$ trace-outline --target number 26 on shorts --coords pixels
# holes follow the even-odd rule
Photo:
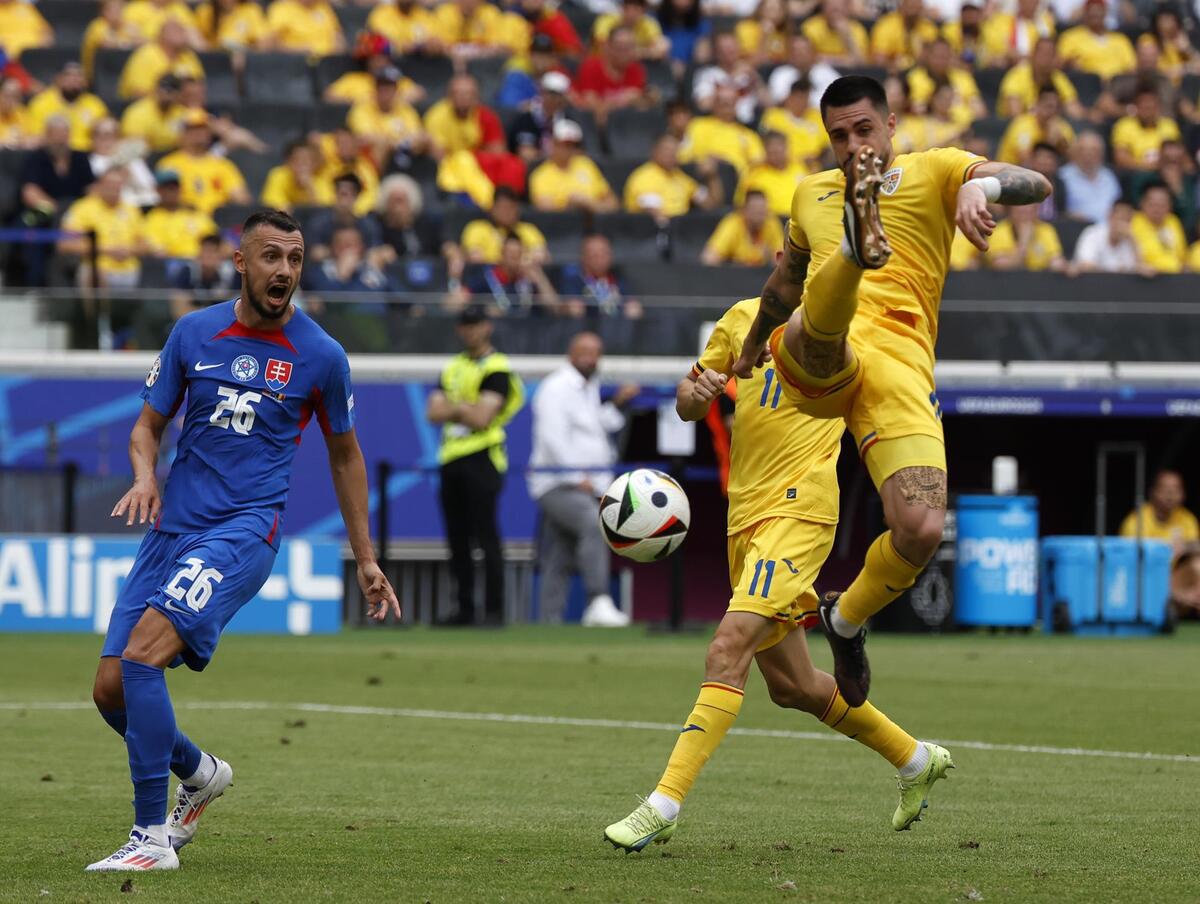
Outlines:
[[[214,568],[206,568],[202,559],[195,557],[190,557],[185,560],[185,565],[164,589],[165,593],[176,601],[183,601],[194,612],[200,612],[211,598],[214,589],[212,584],[219,584],[223,579],[223,575]],[[190,582],[190,587],[185,589],[180,583],[185,581]]]

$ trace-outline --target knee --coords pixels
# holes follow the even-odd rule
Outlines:
[[[779,707],[798,710],[815,715],[819,717],[829,700],[819,700],[813,686],[802,681],[790,681],[785,683],[775,682],[768,685],[769,696],[773,703]]]
[[[706,676],[710,679],[738,686],[744,681],[749,659],[754,651],[747,650],[748,640],[739,632],[719,631],[709,645],[706,661]]]
[[[933,509],[922,506],[911,506],[889,523],[897,551],[914,565],[923,566],[932,558],[942,540],[945,517],[945,509]]]
[[[112,712],[124,708],[123,688],[121,683],[119,670],[108,670],[102,669],[97,673],[93,689],[93,700],[99,712]]]

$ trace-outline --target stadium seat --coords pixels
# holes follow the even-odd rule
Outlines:
[[[205,73],[206,93],[208,103],[216,107],[236,107],[241,101],[236,75],[233,70],[230,54],[222,51],[206,51],[198,54]]]
[[[1074,255],[1075,247],[1082,232],[1089,224],[1078,220],[1064,218],[1060,218],[1053,223],[1063,249],[1064,258],[1071,260]]]
[[[448,58],[439,56],[408,55],[398,59],[399,67],[405,76],[425,88],[429,101],[435,101],[445,96],[447,83],[453,74],[453,65]]]
[[[1001,83],[1008,70],[1001,67],[984,67],[974,70],[974,77],[982,99],[986,105],[988,110],[997,115],[1002,115],[1002,111],[997,110],[997,102]]]
[[[1068,69],[1065,73],[1077,91],[1079,102],[1085,107],[1092,107],[1098,99],[1103,88],[1101,80],[1097,75]]]
[[[646,71],[648,87],[657,88],[663,99],[668,100],[676,96],[680,89],[679,84],[673,73],[669,60],[643,60],[643,65]]]
[[[346,54],[321,57],[314,69],[315,91],[318,98],[323,97],[327,88],[343,75],[355,70],[359,67],[352,57]]]
[[[166,261],[160,258],[145,256],[140,259],[141,271],[139,276],[138,287],[142,289],[162,289],[167,288],[169,284]]]
[[[53,46],[42,48],[29,48],[22,53],[20,61],[22,66],[35,78],[47,84],[51,83],[65,64],[69,62],[78,62],[80,58],[79,46]]]
[[[731,204],[736,190],[738,179],[738,172],[732,165],[719,160],[717,164],[719,178],[724,191],[725,204]],[[694,164],[687,164],[681,168],[700,183],[704,181]]]
[[[973,122],[971,129],[975,135],[988,141],[994,151],[997,147],[1010,121],[1009,119],[1001,117],[987,117]]]
[[[260,195],[268,172],[275,166],[281,163],[280,156],[273,154],[258,154],[245,150],[234,150],[227,156],[239,168],[245,180],[249,192],[256,200]]]
[[[331,132],[345,125],[350,108],[347,104],[324,103],[318,102],[308,111],[307,122],[308,129],[323,132]]]
[[[347,45],[352,47],[359,32],[365,30],[367,20],[372,10],[372,6],[355,4],[341,4],[334,7],[342,29]]]
[[[92,84],[92,91],[110,104],[118,99],[118,86],[121,74],[127,61],[132,54],[132,50],[101,48],[96,51]]]
[[[234,112],[234,118],[238,125],[248,129],[278,153],[290,142],[303,137],[309,127],[309,117],[312,104],[311,99],[307,105],[272,104],[263,102],[256,103],[246,102]]]
[[[69,47],[76,48],[76,56],[89,23],[99,16],[99,4],[93,0],[45,0],[38,4],[40,11],[55,30],[55,44],[59,47]],[[22,53],[22,63],[27,65],[25,55]]]
[[[481,99],[484,104],[490,104],[504,79],[507,59],[502,57],[482,57],[468,61],[467,73],[474,77],[479,85]]]
[[[632,261],[663,261],[668,246],[669,234],[666,229],[661,229],[655,219],[648,215],[624,212],[598,214],[594,219],[594,231],[609,238],[612,244],[614,259],[621,262]]]
[[[595,13],[583,6],[575,3],[565,3],[560,6],[560,10],[570,21],[574,27],[585,49],[591,46],[591,40],[594,23],[597,17]]]
[[[214,221],[219,229],[239,231],[244,222],[251,214],[260,209],[261,205],[251,203],[246,205],[234,204],[226,205],[217,209],[213,214]]]
[[[29,152],[23,150],[0,150],[0,223],[4,223],[19,210],[20,177]]]
[[[523,215],[523,219],[534,225],[545,235],[551,258],[560,261],[579,259],[580,246],[585,230],[585,215],[580,211],[551,212],[529,209]]]
[[[728,211],[693,211],[684,216],[675,218],[671,223],[671,258],[673,262],[691,264],[699,261],[702,250],[721,219]]]
[[[646,162],[646,158],[628,158],[624,157],[619,159],[597,161],[599,168],[612,189],[619,199],[623,199],[623,192],[624,186],[630,175],[635,169]]]
[[[649,158],[654,141],[662,134],[665,122],[665,113],[661,106],[646,110],[630,108],[612,111],[608,119],[604,148],[608,155],[645,160]]]
[[[304,55],[287,53],[249,53],[246,58],[245,79],[247,101],[258,101],[268,104],[288,103],[297,104],[311,104],[314,98],[312,75]]]

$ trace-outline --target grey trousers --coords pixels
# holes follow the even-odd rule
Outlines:
[[[574,570],[580,573],[589,599],[610,592],[610,553],[602,535],[598,515],[598,500],[590,493],[576,487],[560,486],[547,492],[537,500],[542,515],[539,560],[541,578],[540,609],[542,622],[561,623],[566,605],[570,579]]]

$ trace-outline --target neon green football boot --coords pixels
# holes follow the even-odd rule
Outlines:
[[[652,842],[662,844],[670,840],[676,830],[677,820],[666,820],[654,806],[644,799],[639,798],[642,802],[633,812],[623,819],[607,827],[604,833],[604,838],[616,848],[624,849],[628,853],[641,850]]]
[[[914,821],[920,821],[923,810],[928,806],[928,794],[934,783],[947,776],[947,770],[956,768],[948,750],[930,742],[920,742],[928,749],[930,756],[929,763],[923,772],[915,778],[908,780],[897,777],[900,799],[892,818],[892,826],[897,832],[909,829]]]

